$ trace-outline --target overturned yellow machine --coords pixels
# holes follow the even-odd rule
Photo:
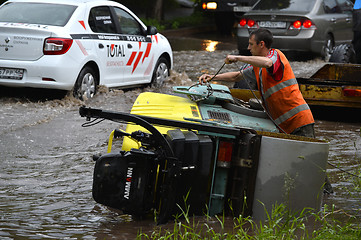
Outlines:
[[[206,85],[182,86],[174,87],[174,95],[155,93],[141,93],[134,103],[131,113],[113,112],[100,109],[80,108],[80,114],[88,119],[95,118],[126,122],[126,131],[117,130],[113,132],[112,137],[124,138],[122,149],[113,149],[108,153],[96,158],[93,183],[93,198],[99,203],[116,208],[134,216],[144,217],[150,213],[157,212],[159,223],[165,222],[180,210],[189,207],[189,214],[202,215],[213,215],[222,213],[249,215],[256,219],[266,218],[265,210],[270,212],[274,204],[284,204],[292,211],[299,211],[306,207],[320,209],[329,147],[328,143],[316,139],[297,137],[280,133],[264,111],[253,109],[246,103],[235,100],[227,86],[210,84]]]

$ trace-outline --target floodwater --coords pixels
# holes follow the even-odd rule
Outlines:
[[[42,91],[37,91],[33,95],[27,90],[0,88],[0,199],[0,239],[134,239],[137,232],[150,233],[155,225],[152,219],[135,222],[128,216],[95,203],[91,195],[93,167],[92,155],[106,152],[107,140],[111,131],[122,126],[117,123],[106,121],[92,127],[80,127],[86,121],[78,115],[78,108],[82,105],[116,111],[129,112],[135,99],[140,92],[151,91],[170,93],[171,85],[191,85],[201,73],[208,72],[213,73],[217,71],[229,50],[201,51],[174,51],[174,71],[163,89],[133,89],[128,91],[114,90],[108,92],[106,88],[101,88],[101,92],[93,99],[82,102],[69,97],[48,99],[52,96]],[[325,118],[323,113],[330,110],[322,110],[317,111],[316,131],[317,137],[330,141],[330,154],[329,161],[335,165],[356,175],[360,175],[361,150],[360,130],[361,124],[359,120],[351,121],[360,115],[355,112],[342,112],[343,119]],[[359,182],[353,177],[337,169],[330,167],[328,173],[335,192],[325,198],[325,202],[360,218],[361,197],[359,192],[354,190]],[[292,62],[296,76],[308,77],[325,63],[317,59],[304,62]],[[223,71],[236,69],[235,65],[226,67]],[[338,116],[341,114],[335,111],[331,116]]]

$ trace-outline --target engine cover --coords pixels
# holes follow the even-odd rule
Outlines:
[[[155,167],[154,154],[148,151],[144,152],[137,149],[132,150],[128,152],[112,153],[102,155],[96,162],[94,170],[92,195],[95,201],[104,205],[118,209],[123,210],[124,213],[136,216],[141,216],[147,213],[153,206],[153,189],[156,176]]]

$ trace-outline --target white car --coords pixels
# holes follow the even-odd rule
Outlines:
[[[10,0],[1,5],[0,10],[0,85],[15,87],[23,87],[46,88],[66,90],[73,90],[74,96],[81,99],[93,97],[97,90],[97,85],[104,85],[108,87],[126,87],[136,85],[151,84],[160,86],[168,75],[173,63],[173,59],[171,47],[167,39],[162,35],[158,33],[155,27],[146,27],[139,18],[123,5],[112,1],[86,0]]]

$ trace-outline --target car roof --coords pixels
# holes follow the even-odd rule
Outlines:
[[[82,3],[95,2],[103,3],[108,2],[113,2],[115,1],[101,0],[60,0],[62,1],[56,0],[10,0],[10,2],[30,2],[47,3],[52,3],[63,4],[61,3],[67,4],[71,4],[78,5]]]
[[[8,2],[14,2],[33,3],[41,3],[60,4],[66,4],[70,5],[79,6],[83,4],[89,3],[94,6],[100,5],[119,6],[124,9],[129,11],[129,13],[139,21],[140,21],[142,26],[145,27],[144,23],[140,20],[136,14],[135,14],[125,6],[122,4],[118,2],[110,0],[60,0],[62,1],[56,0],[9,0],[2,4],[6,4]]]

